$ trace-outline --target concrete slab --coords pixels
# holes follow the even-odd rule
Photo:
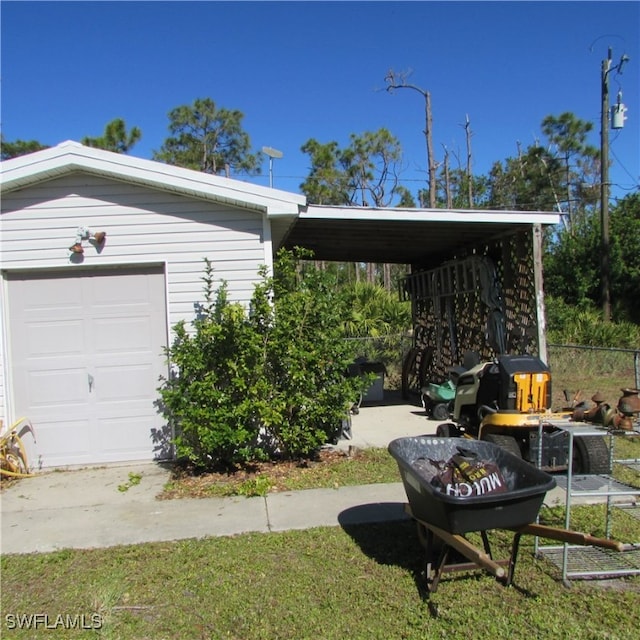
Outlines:
[[[435,434],[436,426],[442,422],[433,420],[427,418],[425,410],[420,405],[403,402],[395,392],[385,392],[385,401],[380,403],[371,403],[361,406],[358,414],[352,416],[352,438],[348,440],[340,440],[337,445],[338,449],[347,450],[349,446],[361,448],[381,447],[386,448],[391,440],[396,438],[429,434]]]
[[[265,500],[259,497],[253,498],[236,497],[213,499],[150,500],[97,505],[59,508],[53,507],[8,512],[2,511],[2,553],[15,553],[47,552],[66,548],[92,548],[213,536],[231,535],[253,531],[269,532],[269,528]]]
[[[168,469],[152,462],[44,472],[23,480],[3,491],[0,498],[2,504],[1,547],[3,553],[45,552],[66,548],[89,548],[210,536],[232,535],[252,531],[263,532],[305,528],[351,522],[404,518],[402,505],[406,499],[401,483],[269,495],[265,498],[247,498],[156,500],[171,476]],[[433,429],[421,407],[401,403],[393,395],[384,402],[363,406],[359,414],[354,417],[353,440],[340,441],[339,447],[386,447],[391,440],[398,437],[428,433]]]
[[[88,548],[254,532],[263,532],[386,521],[406,518],[403,509],[406,496],[401,482],[270,494],[266,497],[246,497],[163,500],[156,499],[170,478],[169,470],[153,462],[43,473],[21,481],[0,493],[2,510],[1,553],[43,552],[66,548]],[[363,405],[352,421],[352,440],[342,440],[336,445],[338,449],[380,447],[386,448],[391,440],[402,437],[434,434],[439,421],[429,420],[421,406],[403,403],[396,395],[385,393],[384,402]],[[564,491],[557,489],[547,495],[546,504],[564,503]]]
[[[406,497],[402,483],[392,483],[343,487],[328,490],[316,489],[294,492],[268,494],[267,499],[267,507],[271,531],[279,531],[291,529],[304,529],[319,526],[333,526],[346,522],[350,524],[377,521],[401,519],[405,517],[403,507]]]
[[[38,473],[34,476],[19,482],[1,495],[3,513],[15,511],[28,511],[55,507],[61,509],[72,507],[99,505],[107,503],[124,504],[135,502],[152,500],[163,491],[164,485],[170,480],[170,469],[151,462],[143,462],[138,464],[95,467],[63,471],[57,470]],[[135,484],[131,482],[131,476],[140,480]]]

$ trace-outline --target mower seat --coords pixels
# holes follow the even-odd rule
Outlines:
[[[448,368],[448,373],[451,380],[456,386],[459,379],[462,374],[468,371],[480,363],[480,358],[477,352],[473,351],[465,351],[463,358],[463,365],[458,365]]]

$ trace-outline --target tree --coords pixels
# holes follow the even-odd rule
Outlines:
[[[593,127],[592,123],[581,120],[570,112],[565,112],[558,116],[547,115],[542,122],[542,132],[548,139],[551,145],[557,149],[557,157],[561,158],[564,165],[564,188],[566,200],[566,207],[570,227],[574,220],[574,209],[578,193],[584,196],[585,192],[579,187],[587,181],[585,169],[592,165],[599,155],[599,150],[587,143],[587,136]]]
[[[126,124],[124,120],[119,117],[106,124],[103,135],[95,138],[89,137],[85,137],[80,141],[83,145],[115,152],[118,153],[126,153],[141,139],[142,135],[141,130],[137,127],[133,127],[127,132]]]
[[[159,151],[153,152],[154,159],[175,165],[214,174],[230,174],[231,170],[255,175],[260,173],[261,155],[252,153],[248,134],[242,129],[242,120],[244,116],[240,111],[218,108],[211,98],[195,99],[193,105],[183,105],[175,108],[169,112],[169,129],[171,136],[166,139]]]
[[[0,159],[5,160],[24,155],[48,148],[49,147],[35,140],[26,141],[24,140],[18,139],[12,142],[6,141],[2,135],[0,138]]]
[[[400,301],[396,292],[390,292],[379,286],[364,282],[359,282],[343,288],[347,301],[348,315],[344,326],[346,334],[350,337],[378,337],[403,333],[411,328],[411,312],[410,303]]]
[[[396,206],[403,208],[416,208],[416,202],[413,196],[409,190],[405,187],[399,184],[395,189],[396,195],[400,198]]]
[[[395,199],[399,199],[401,206],[410,206],[412,199],[408,191],[399,185],[399,175],[398,168],[402,155],[401,144],[387,129],[382,128],[374,132],[366,132],[362,134],[351,134],[349,145],[342,150],[336,141],[323,144],[314,139],[308,140],[300,149],[311,156],[311,169],[308,177],[300,186],[309,203],[330,205],[387,207]],[[384,266],[382,272],[382,279],[388,289],[391,285],[392,275],[390,266]],[[367,280],[372,283],[376,278],[376,266],[369,263],[366,267]],[[359,279],[360,265],[355,265],[356,280]]]
[[[472,166],[471,140],[472,134],[470,124],[469,116],[465,115],[465,125],[464,123],[467,152],[466,171],[467,183],[468,207],[472,209],[474,200],[473,191]]]
[[[314,139],[310,139],[301,147],[301,151],[309,155],[311,162],[310,172],[307,178],[299,187],[306,196],[309,203],[324,205],[347,205],[350,201],[348,177],[341,163],[341,153],[338,143],[334,141],[323,144]]]
[[[599,244],[599,228],[594,227],[592,218],[574,226],[571,233],[566,229],[562,229],[558,232],[557,239],[549,247],[544,256],[544,281],[545,295],[562,299],[566,305],[583,308],[590,306],[600,299],[600,275],[599,252],[597,248]]]
[[[398,184],[397,165],[401,159],[402,153],[399,141],[384,127],[375,132],[366,132],[362,135],[350,134],[350,145],[342,154],[342,160],[349,178],[351,193],[351,200],[354,204],[360,195],[360,202],[363,206],[388,207],[395,195]]]
[[[560,208],[558,197],[562,167],[560,161],[549,154],[546,149],[537,145],[532,145],[523,153],[519,152],[518,158],[508,158],[503,162],[497,161],[490,170],[489,207],[496,209],[527,210],[551,210]]]
[[[302,151],[310,155],[311,165],[309,177],[299,186],[311,204],[376,206],[380,207],[389,206],[394,197],[399,196],[406,202],[406,190],[399,189],[397,168],[402,156],[401,144],[387,129],[382,128],[374,132],[365,132],[361,134],[351,134],[349,146],[341,149],[336,141],[323,144],[314,139],[310,139],[301,147]]]
[[[489,199],[490,179],[486,176],[471,176],[472,186],[468,185],[469,177],[465,170],[459,168],[449,169],[446,159],[447,155],[445,153],[445,161],[441,167],[438,182],[437,200],[438,206],[444,206],[455,209],[480,208],[487,208]],[[418,197],[422,207],[428,203],[428,191],[419,189]],[[472,203],[469,207],[469,194],[472,190]]]
[[[429,193],[429,206],[434,209],[436,205],[436,175],[437,165],[434,158],[432,134],[432,122],[431,95],[429,91],[407,82],[407,77],[411,74],[407,72],[398,73],[390,70],[385,78],[387,85],[387,91],[392,92],[396,89],[405,88],[411,89],[418,92],[424,97],[425,103],[425,128],[423,132],[426,140],[426,145]]]
[[[612,290],[612,297],[614,304],[614,315],[619,318],[640,324],[640,191],[628,195],[617,203],[610,212],[611,220],[610,228],[611,244]]]
[[[600,307],[600,218],[594,214],[577,221],[570,230],[562,229],[546,253],[544,262],[545,282],[545,292],[550,296],[561,299],[565,304],[581,308]],[[625,197],[610,210],[611,241],[611,291],[615,318],[640,323],[640,232],[640,193],[636,192]]]

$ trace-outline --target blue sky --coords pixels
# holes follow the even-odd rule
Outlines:
[[[609,73],[612,101],[621,89],[628,116],[624,129],[610,132],[612,194],[620,198],[640,183],[640,2],[44,2],[3,1],[1,5],[2,52],[2,126],[5,139],[34,139],[49,145],[101,134],[106,123],[119,116],[142,130],[143,137],[130,154],[149,159],[168,135],[168,111],[200,97],[211,97],[218,106],[244,112],[243,123],[255,150],[267,145],[283,151],[284,157],[274,161],[274,187],[297,192],[309,169],[309,159],[299,148],[310,138],[347,146],[350,134],[387,128],[400,140],[404,151],[402,181],[414,194],[426,185],[423,97],[410,89],[386,93],[384,78],[387,70],[412,71],[409,81],[431,92],[435,154],[440,161],[447,146],[452,166],[466,162],[464,119],[470,119],[474,174],[487,173],[494,162],[516,156],[518,142],[525,148],[541,138],[542,118],[568,111],[594,124],[591,143],[600,146],[600,66],[611,46],[615,66],[624,52],[630,57],[621,74]],[[268,164],[265,159],[262,176],[251,181],[268,185]]]

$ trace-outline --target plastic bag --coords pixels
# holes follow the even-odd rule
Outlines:
[[[420,458],[414,462],[414,467],[422,473],[423,477],[430,480],[431,485],[435,487],[447,495],[455,497],[475,497],[495,493],[502,493],[507,491],[507,487],[500,469],[495,463],[479,459],[476,453],[458,446],[457,451],[448,461],[441,461],[424,458]]]

